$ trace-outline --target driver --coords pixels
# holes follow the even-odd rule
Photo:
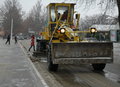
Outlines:
[[[68,14],[68,10],[66,10],[63,14],[61,19],[62,21],[67,20]]]

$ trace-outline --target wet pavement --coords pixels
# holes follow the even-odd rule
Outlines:
[[[104,70],[105,71],[104,76],[109,79],[115,82],[120,83],[120,43],[114,43],[114,52],[113,50],[114,56],[114,62],[111,64],[107,64]]]
[[[49,85],[51,87],[120,87],[120,67],[119,69],[120,65],[120,43],[114,43],[114,62],[111,64],[107,64],[106,67],[103,72],[99,72],[93,71],[92,67],[89,65],[60,65],[59,68],[58,72],[48,72],[47,67],[47,66],[46,62],[42,62],[47,58],[39,57],[41,59],[38,63],[37,61],[35,62],[34,63],[40,74],[41,72],[42,74],[42,75],[45,80]],[[29,45],[29,40],[24,40],[26,41],[21,41],[21,43],[24,47],[27,51],[29,47],[28,43]],[[32,49],[30,53],[34,52],[33,51]]]
[[[14,44],[14,41],[12,41],[10,45],[6,45],[5,42],[7,40],[0,39],[0,87],[49,87],[45,84],[47,83],[42,83],[45,81],[41,78],[38,78],[41,76],[37,73],[37,69],[36,71],[35,68],[32,64],[28,57],[25,54],[21,48],[19,44]]]

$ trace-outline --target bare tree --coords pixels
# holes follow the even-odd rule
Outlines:
[[[119,15],[118,17],[119,23],[119,27],[120,25],[120,0],[117,0],[117,3]]]
[[[38,32],[38,31],[41,31],[43,28],[45,23],[45,19],[46,19],[46,12],[45,9],[42,7],[41,0],[38,1],[29,14],[29,16],[26,19],[25,21],[27,23],[28,26],[25,27],[28,28],[32,29],[34,31]],[[27,22],[28,22],[28,23]]]
[[[103,19],[106,14],[108,10],[109,12],[109,10],[115,8],[113,7],[117,5],[118,9],[118,14],[119,12],[118,17],[119,23],[120,25],[120,0],[100,0],[99,3],[99,5],[101,5],[102,12],[103,14],[102,13]],[[81,6],[79,5],[78,4],[81,4],[79,3],[85,4],[85,9],[88,9],[89,10],[90,6],[92,6],[94,2],[95,4],[97,0],[76,0],[77,4],[78,2],[77,7],[78,10]],[[88,6],[89,8],[87,8]],[[104,9],[103,10],[103,8],[104,8]]]
[[[108,25],[108,24],[111,24],[112,25],[112,24],[116,24],[118,22],[118,19],[113,17],[113,18],[110,18],[111,16],[108,15],[104,15],[104,16],[100,14],[97,15],[93,15],[93,16],[86,16],[86,18],[85,19],[81,19],[81,22],[80,22],[80,29],[82,30],[82,29],[87,29],[93,25],[95,24],[102,24],[102,25],[105,25],[105,24]],[[110,19],[109,19],[110,18]]]
[[[20,3],[16,0],[6,0],[4,3],[4,5],[1,9],[1,10],[3,14],[2,13],[3,19],[3,26],[5,31],[9,33],[10,31],[11,25],[11,21],[13,18],[13,33],[15,34],[21,31],[22,19],[22,14],[21,7]]]

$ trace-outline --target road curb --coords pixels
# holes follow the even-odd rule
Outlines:
[[[37,80],[38,78],[40,82],[41,81],[44,86],[45,87],[49,87],[43,78],[34,65],[29,58],[27,58],[30,64],[32,67],[31,69],[34,70],[32,71],[36,73],[36,77],[38,77]],[[22,45],[21,44],[20,42],[19,45],[20,47],[24,53],[26,57],[28,57],[28,56],[25,51]]]

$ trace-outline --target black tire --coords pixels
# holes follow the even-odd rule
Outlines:
[[[103,71],[104,67],[105,69],[106,64],[102,63],[103,64],[92,64],[93,69],[96,71]]]
[[[47,56],[48,69],[50,71],[54,71],[54,72],[58,70],[58,64],[53,64],[51,57],[51,53],[49,49],[48,51]]]

